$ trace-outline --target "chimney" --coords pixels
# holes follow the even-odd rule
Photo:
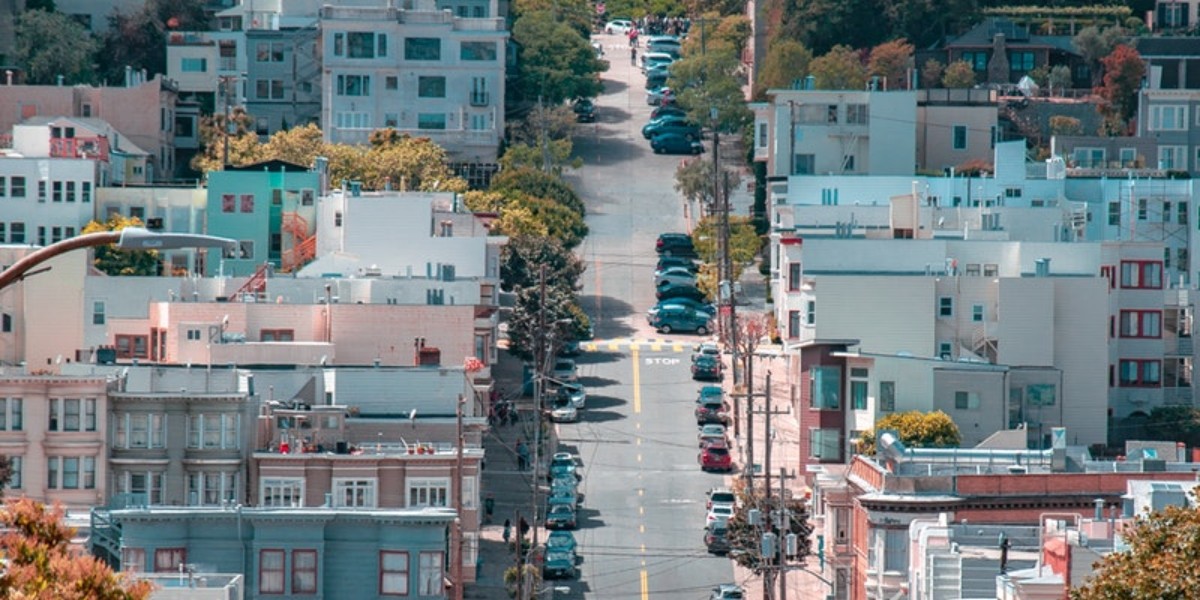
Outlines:
[[[1051,258],[1042,258],[1036,260],[1035,267],[1035,277],[1048,277],[1050,274],[1050,266]]]
[[[1009,83],[1009,76],[1010,66],[1007,57],[1005,34],[1001,33],[996,33],[993,38],[993,43],[992,56],[987,67],[987,82],[1000,84]]]

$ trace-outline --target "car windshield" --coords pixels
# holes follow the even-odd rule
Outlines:
[[[715,492],[711,494],[710,498],[713,503],[733,503],[735,499],[733,492]]]
[[[702,429],[702,435],[720,435],[724,434],[725,430],[724,426],[714,424],[705,425]]]
[[[570,515],[572,511],[570,507],[566,505],[556,505],[550,509],[550,514],[555,515]]]
[[[571,404],[569,398],[564,396],[560,396],[552,399],[552,409],[559,409],[570,408]]]
[[[547,541],[547,545],[551,547],[564,547],[572,545],[575,541],[572,535],[568,532],[554,532],[556,533],[551,533]]]

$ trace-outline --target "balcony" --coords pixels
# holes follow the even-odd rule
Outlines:
[[[490,105],[490,92],[484,91],[471,91],[469,94],[469,102],[472,107],[484,107]]]
[[[77,158],[98,159],[107,162],[109,155],[109,142],[105,136],[96,137],[56,138],[50,139],[50,156],[54,158]]]
[[[189,46],[212,45],[216,43],[205,34],[201,32],[171,32],[168,37],[168,45],[173,46]]]

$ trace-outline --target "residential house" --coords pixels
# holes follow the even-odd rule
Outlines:
[[[917,136],[916,143],[918,168],[927,171],[942,171],[975,161],[980,162],[989,160],[998,139],[998,98],[995,90],[969,89],[930,89],[917,91]]]
[[[1090,67],[1074,49],[1071,35],[1039,35],[1031,30],[1029,24],[1020,24],[1011,19],[1002,17],[988,17],[964,33],[941,42],[934,48],[916,53],[916,64],[923,66],[928,59],[935,59],[945,65],[961,60],[970,64],[976,75],[976,82],[1004,87],[1017,84],[1024,76],[1041,67],[1051,68],[1062,65],[1069,67],[1073,76],[1072,88],[1092,88]]]
[[[453,163],[494,164],[504,128],[505,47],[508,36],[503,19],[494,15],[463,17],[442,9],[429,0],[421,0],[410,8],[325,6],[320,10],[323,77],[322,128],[328,141],[364,145],[373,129],[388,128],[431,139],[445,149]]]
[[[206,189],[195,187],[135,186],[101,187],[96,189],[96,220],[107,221],[113,214],[137,219],[150,229],[173,233],[202,233],[205,229],[205,220],[208,202],[208,193]],[[205,275],[203,253],[196,248],[171,250],[159,250],[159,256],[163,263],[162,273],[169,275],[194,274]]]
[[[124,572],[186,573],[199,565],[216,572],[243,574],[246,599],[257,599],[283,596],[291,598],[343,598],[379,599],[398,596],[422,599],[445,598],[447,539],[457,515],[449,508],[387,509],[229,507],[148,507],[93,510],[92,553]]]
[[[320,125],[321,103],[321,50],[319,46],[319,32],[315,24],[307,27],[284,29],[249,29],[244,32],[248,54],[247,58],[245,108],[255,119],[254,127],[257,134],[264,137],[297,126],[312,123]]]
[[[109,19],[115,13],[121,13],[125,15],[132,15],[141,11],[145,6],[143,0],[59,0],[55,2],[55,10],[71,17],[91,32],[98,35],[103,34],[109,30]]]
[[[12,479],[6,484],[6,495],[10,497],[26,497],[45,503],[59,502],[70,509],[83,509],[106,502],[108,495],[109,469],[106,450],[108,423],[106,418],[115,384],[114,379],[105,375],[60,375],[44,373],[40,370],[6,367],[0,371],[0,440],[4,454],[11,461]]]
[[[1187,35],[1200,21],[1200,4],[1194,0],[1156,0],[1153,11],[1148,16],[1147,25],[1153,32],[1180,35]]]

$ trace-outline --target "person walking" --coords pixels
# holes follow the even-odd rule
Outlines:
[[[529,450],[523,440],[519,440],[517,446],[518,462],[519,470],[524,471],[528,468],[530,460]]]
[[[506,519],[503,525],[503,530],[502,534],[503,540],[506,546],[510,543],[511,533],[511,519]]]
[[[637,62],[637,48],[635,47],[631,47],[631,65],[636,66]]]

